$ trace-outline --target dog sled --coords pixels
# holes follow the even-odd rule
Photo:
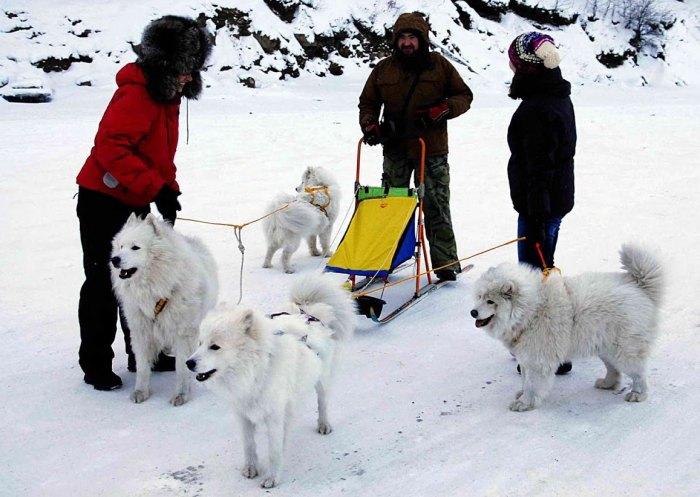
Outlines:
[[[425,142],[419,138],[421,149],[420,164],[415,187],[400,188],[384,186],[364,186],[360,182],[362,140],[358,141],[355,186],[355,210],[347,229],[337,249],[326,265],[326,272],[348,274],[348,285],[357,300],[359,313],[378,323],[387,323],[426,297],[446,282],[432,280],[430,259],[426,244],[423,217],[423,206],[425,167]],[[381,314],[386,301],[382,299],[384,290],[389,284],[390,275],[412,268],[412,276],[405,277],[401,282],[415,279],[415,289],[412,296],[382,318]],[[381,290],[382,294],[378,297],[368,295]]]

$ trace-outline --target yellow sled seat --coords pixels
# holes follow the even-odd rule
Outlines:
[[[415,249],[416,240],[414,216],[417,205],[417,198],[412,190],[399,196],[389,196],[377,198],[366,198],[360,201],[348,228],[338,248],[327,264],[326,271],[355,275],[385,277],[398,265],[412,257]],[[358,199],[363,198],[358,194]]]

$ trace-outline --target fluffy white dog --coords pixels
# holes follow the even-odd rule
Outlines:
[[[657,332],[658,309],[662,292],[662,269],[660,263],[649,252],[627,243],[619,252],[624,273],[586,273],[573,277],[562,277],[555,272],[544,280],[541,272],[524,265],[505,263],[486,271],[474,285],[475,305],[470,314],[476,319],[476,325],[504,344],[518,360],[522,371],[523,388],[510,405],[512,411],[525,411],[538,407],[549,392],[558,364],[569,360],[593,355],[600,357],[607,369],[607,375],[595,382],[596,388],[620,390],[621,373],[627,373],[632,379],[631,391],[626,394],[625,401],[640,402],[647,398],[646,363]]]
[[[191,378],[184,363],[196,346],[199,325],[206,314],[216,304],[218,288],[216,263],[208,250],[199,240],[176,233],[170,224],[159,220],[150,213],[143,220],[132,214],[122,229],[115,237],[112,243],[112,279],[115,292],[130,328],[137,369],[135,388],[130,398],[135,402],[140,403],[150,398],[151,365],[160,350],[169,349],[176,354],[176,390],[170,401],[175,407],[184,404],[189,398]]]
[[[285,273],[294,273],[294,268],[290,263],[291,257],[298,248],[302,239],[306,238],[311,256],[329,257],[331,253],[330,244],[333,226],[338,214],[340,195],[340,190],[331,173],[321,167],[308,167],[302,175],[302,182],[296,189],[298,195],[280,194],[268,205],[268,213],[289,205],[265,219],[264,223],[267,251],[263,265],[264,269],[272,267],[272,257],[282,247],[282,263]],[[321,252],[317,247],[317,236],[320,242]]]
[[[315,387],[318,399],[318,432],[325,435],[331,432],[327,405],[331,378],[341,343],[351,337],[355,322],[355,311],[350,295],[328,276],[314,274],[296,282],[291,290],[289,312],[267,317],[253,309],[245,307],[219,307],[210,313],[202,323],[198,347],[186,364],[196,375],[196,379],[231,399],[242,426],[245,462],[242,473],[246,478],[255,478],[260,470],[256,448],[255,428],[264,428],[268,437],[268,456],[267,473],[261,484],[265,488],[275,487],[280,480],[284,446],[294,409],[303,393]]]

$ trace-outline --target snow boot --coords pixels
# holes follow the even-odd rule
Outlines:
[[[84,374],[84,382],[93,386],[94,389],[100,391],[109,391],[119,389],[122,387],[122,381],[120,377],[110,370],[108,373],[96,374]]]
[[[435,271],[435,276],[441,281],[456,281],[457,276],[457,272],[453,269],[445,268],[447,269],[440,269]]]
[[[175,357],[160,352],[156,361],[153,365],[151,369],[154,372],[160,372],[175,371],[176,368],[175,363]],[[136,365],[135,356],[132,354],[128,354],[128,362],[127,367],[128,371],[133,373],[136,372]]]

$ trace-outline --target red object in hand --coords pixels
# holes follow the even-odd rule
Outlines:
[[[447,102],[443,101],[438,104],[428,108],[426,113],[429,120],[433,122],[433,123],[437,123],[445,119],[449,113],[450,110]]]
[[[381,131],[378,123],[374,122],[367,125],[363,130],[363,142],[371,146],[379,144],[381,137]]]

